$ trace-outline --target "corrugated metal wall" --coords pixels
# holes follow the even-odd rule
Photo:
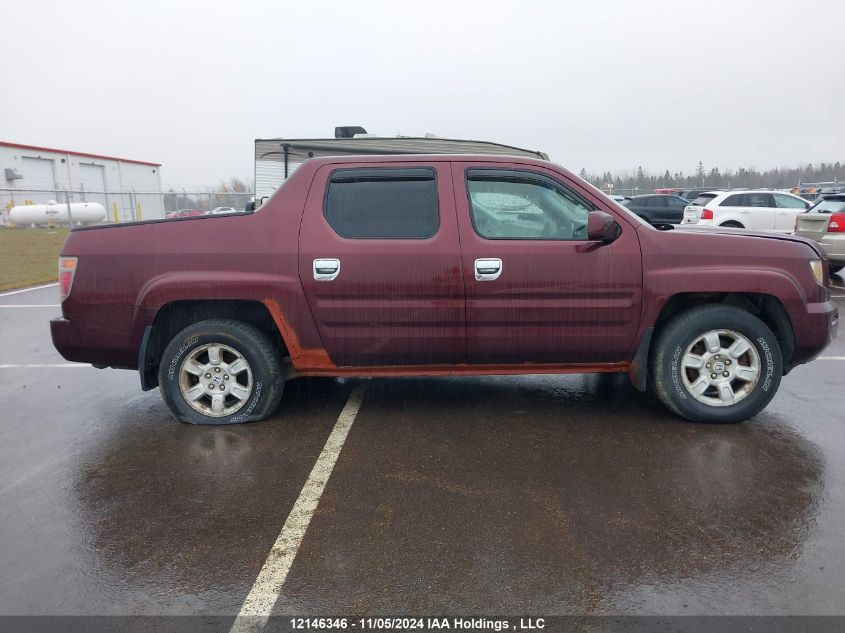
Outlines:
[[[259,203],[262,197],[270,196],[280,186],[284,179],[284,166],[281,162],[266,160],[256,160],[254,177],[255,185],[255,200]],[[289,175],[291,172],[291,166],[289,163]]]

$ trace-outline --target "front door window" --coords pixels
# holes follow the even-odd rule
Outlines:
[[[469,170],[467,177],[467,186],[473,225],[478,235],[486,239],[497,240],[507,239],[530,240],[587,240],[587,216],[591,208],[585,203],[550,179],[540,175],[497,172],[493,170]]]

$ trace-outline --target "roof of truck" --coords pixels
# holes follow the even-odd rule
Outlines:
[[[543,152],[487,141],[469,140],[429,137],[373,137],[369,136],[349,139],[288,139],[280,138],[255,140],[255,160],[283,162],[286,149],[290,162],[298,163],[310,158],[350,156],[399,155],[492,155],[530,157],[548,161],[548,156]]]
[[[394,163],[399,161],[408,162],[422,162],[435,160],[444,161],[450,161],[483,160],[496,163],[508,163],[516,159],[539,163],[549,163],[548,159],[531,156],[514,156],[485,154],[357,154],[353,154],[346,156],[324,156],[308,159],[312,162],[329,163],[359,163],[363,161],[375,163]]]
[[[418,163],[425,164],[455,162],[494,163],[517,163],[549,168],[552,164],[557,169],[570,173],[565,167],[555,164],[548,160],[527,156],[488,155],[478,154],[398,154],[396,155],[363,155],[329,156],[307,159],[297,165],[296,169],[286,181],[295,178],[299,175],[312,174],[322,167],[327,165],[384,164],[385,166],[402,164],[406,165]]]

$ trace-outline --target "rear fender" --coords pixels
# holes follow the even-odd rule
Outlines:
[[[142,354],[141,345],[146,328],[152,325],[159,310],[169,303],[180,301],[254,301],[264,304],[270,313],[289,352],[295,365],[303,349],[323,348],[314,322],[304,296],[298,276],[276,275],[238,271],[186,271],[165,273],[149,280],[141,289],[136,300],[132,326],[132,336]]]

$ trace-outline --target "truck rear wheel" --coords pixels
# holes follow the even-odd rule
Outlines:
[[[240,321],[225,319],[209,319],[189,326],[176,335],[164,351],[159,369],[159,383],[164,401],[174,416],[182,421],[194,424],[221,425],[263,420],[279,406],[284,384],[279,351],[267,335],[254,327]]]
[[[758,413],[769,403],[778,389],[783,371],[782,352],[778,341],[770,329],[757,317],[736,307],[723,305],[711,305],[690,309],[670,322],[659,335],[651,356],[651,374],[656,395],[670,410],[691,421],[715,423],[740,422]]]

